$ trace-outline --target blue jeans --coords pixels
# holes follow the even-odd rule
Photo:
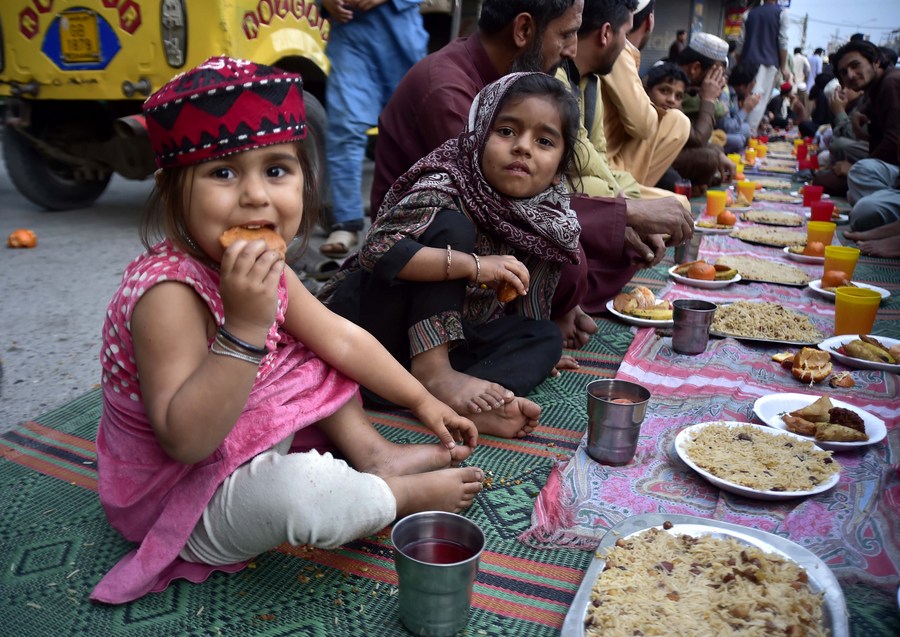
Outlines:
[[[364,216],[362,189],[362,165],[367,144],[366,131],[377,124],[378,116],[407,70],[426,53],[428,36],[423,26],[417,3],[408,3],[408,8],[396,9],[403,2],[388,2],[365,12],[357,11],[351,21],[343,24],[333,22],[326,51],[331,64],[326,89],[327,116],[326,147],[326,163],[331,185],[333,229],[363,230]]]

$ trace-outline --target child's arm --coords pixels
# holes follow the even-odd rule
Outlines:
[[[452,448],[455,440],[473,447],[477,444],[477,430],[474,424],[434,397],[366,330],[332,312],[309,293],[291,270],[287,270],[289,301],[285,319],[284,328],[318,355],[322,359],[377,394],[390,401],[408,408],[432,431],[439,437],[445,446]]]
[[[188,464],[203,460],[215,451],[234,426],[241,414],[254,382],[258,366],[251,363],[211,352],[207,345],[217,328],[207,306],[189,286],[175,282],[163,282],[149,289],[137,304],[131,322],[131,330],[144,405],[153,430],[164,451],[175,460]],[[262,345],[275,316],[278,280],[284,264],[276,252],[267,251],[262,241],[239,241],[226,251],[221,264],[222,296],[225,306],[226,328],[240,338],[254,345]]]

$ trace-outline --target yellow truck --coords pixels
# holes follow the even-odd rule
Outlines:
[[[86,207],[102,194],[114,172],[130,179],[145,179],[155,168],[139,111],[143,100],[179,72],[191,68],[211,56],[227,54],[303,74],[311,160],[324,192],[323,137],[325,128],[324,91],[329,65],[324,52],[330,26],[314,0],[1,0],[0,7],[0,100],[5,108],[2,149],[8,173],[18,192],[39,206],[52,211]]]

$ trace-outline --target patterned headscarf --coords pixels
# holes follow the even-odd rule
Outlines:
[[[191,165],[255,148],[303,139],[306,135],[304,102],[301,76],[249,61],[220,56],[210,58],[198,66],[175,77],[147,99],[143,106],[149,137],[159,168]]]
[[[429,206],[434,208],[434,213],[443,208],[454,208],[453,199],[458,197],[467,211],[483,231],[495,235],[516,249],[550,262],[578,262],[580,226],[568,203],[568,194],[563,180],[531,198],[524,199],[510,198],[498,192],[486,182],[481,168],[483,152],[499,109],[510,87],[519,79],[533,73],[511,73],[480,90],[471,107],[466,130],[456,138],[447,141],[418,162],[396,181],[384,199],[376,223],[387,213],[391,216],[390,225],[403,225],[397,215],[404,216],[402,201],[417,193],[430,193]]]

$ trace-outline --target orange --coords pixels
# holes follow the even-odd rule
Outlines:
[[[824,289],[834,288],[848,285],[850,284],[850,280],[844,272],[839,270],[825,271],[821,280],[821,287]]]
[[[8,237],[7,243],[10,248],[32,248],[36,246],[37,242],[37,238],[35,233],[28,229],[20,228],[13,231]]]
[[[807,256],[811,256],[820,257],[824,256],[824,251],[825,247],[823,243],[816,241],[812,241],[805,246],[802,254]]]
[[[729,226],[733,226],[736,222],[736,216],[731,211],[725,210],[717,216],[717,223],[723,225]]]
[[[702,280],[714,280],[716,273],[715,267],[703,261],[697,261],[687,271],[687,277]]]

